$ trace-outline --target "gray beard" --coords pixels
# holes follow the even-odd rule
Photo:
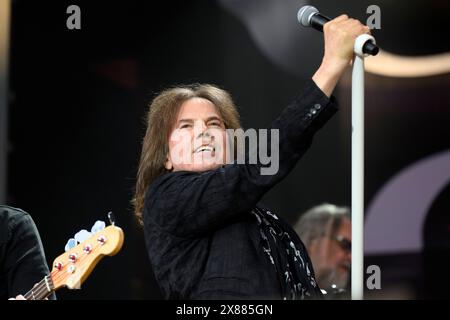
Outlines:
[[[337,273],[335,269],[330,269],[322,272],[319,280],[321,289],[323,289],[327,291],[331,289],[333,290],[340,289],[346,289],[347,286],[349,281],[349,273],[347,273],[340,275]],[[335,285],[335,287],[332,286]]]

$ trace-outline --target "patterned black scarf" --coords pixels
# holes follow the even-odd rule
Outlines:
[[[263,242],[263,248],[274,268],[280,283],[282,292],[281,292],[283,300],[310,299],[323,299],[322,294],[315,280],[311,263],[304,246],[301,242],[296,245],[287,231],[287,225],[283,222],[273,213],[266,209],[256,207],[251,211],[256,217],[257,222]]]

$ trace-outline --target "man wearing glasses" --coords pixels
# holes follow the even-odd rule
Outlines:
[[[343,296],[346,292],[349,285],[351,261],[351,217],[349,208],[345,207],[340,207],[330,204],[323,204],[312,208],[300,216],[294,227],[306,247],[311,259],[319,287],[335,298]]]

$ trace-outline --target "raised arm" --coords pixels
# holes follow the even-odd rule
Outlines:
[[[230,164],[217,169],[201,173],[186,171],[179,171],[166,174],[154,181],[146,195],[144,214],[144,226],[151,224],[156,224],[162,229],[179,236],[195,236],[223,226],[237,215],[249,212],[266,192],[289,173],[310,145],[314,134],[337,110],[333,99],[326,97],[313,81],[308,81],[298,98],[293,101],[272,124],[270,129],[279,129],[279,169],[272,175],[261,175],[262,163]],[[270,150],[270,140],[267,145],[272,157],[274,151]]]
[[[335,101],[331,94],[339,79],[353,57],[353,41],[360,34],[369,30],[357,21],[341,15],[324,26],[325,54],[321,65],[310,81],[303,87],[298,98],[291,103],[272,124],[268,129],[279,129],[279,168],[274,174],[268,175],[261,174],[262,163],[252,164],[233,164],[224,166],[218,169],[201,173],[184,171],[168,173],[154,181],[147,192],[144,211],[144,226],[148,228],[156,225],[162,230],[181,237],[194,237],[224,226],[239,215],[250,211],[267,191],[287,175],[310,146],[314,135],[337,110]],[[270,150],[271,142],[269,133],[268,154],[276,150]]]

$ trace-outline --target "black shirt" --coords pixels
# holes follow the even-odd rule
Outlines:
[[[18,295],[27,293],[33,286],[44,278],[49,272],[39,234],[37,229],[30,215],[22,210],[8,206],[0,205],[0,299],[7,299]]]
[[[279,171],[273,175],[260,175],[262,164],[229,164],[215,170],[200,172],[181,171],[168,173],[156,179],[147,191],[143,215],[145,236],[148,253],[157,280],[166,299],[267,299],[313,298],[321,296],[319,288],[315,286],[314,275],[310,261],[303,244],[289,225],[278,218],[280,223],[276,226],[282,234],[288,235],[295,252],[300,251],[306,266],[300,272],[311,272],[307,275],[297,275],[307,287],[302,288],[304,295],[288,296],[283,292],[284,268],[279,262],[288,261],[285,250],[278,247],[272,247],[272,255],[280,258],[274,264],[266,253],[267,249],[266,243],[254,212],[258,211],[264,215],[257,205],[262,196],[289,173],[311,144],[313,135],[338,110],[334,98],[328,99],[311,79],[304,87],[299,97],[292,102],[272,124],[269,129],[279,129]],[[270,139],[267,145],[270,153]]]

